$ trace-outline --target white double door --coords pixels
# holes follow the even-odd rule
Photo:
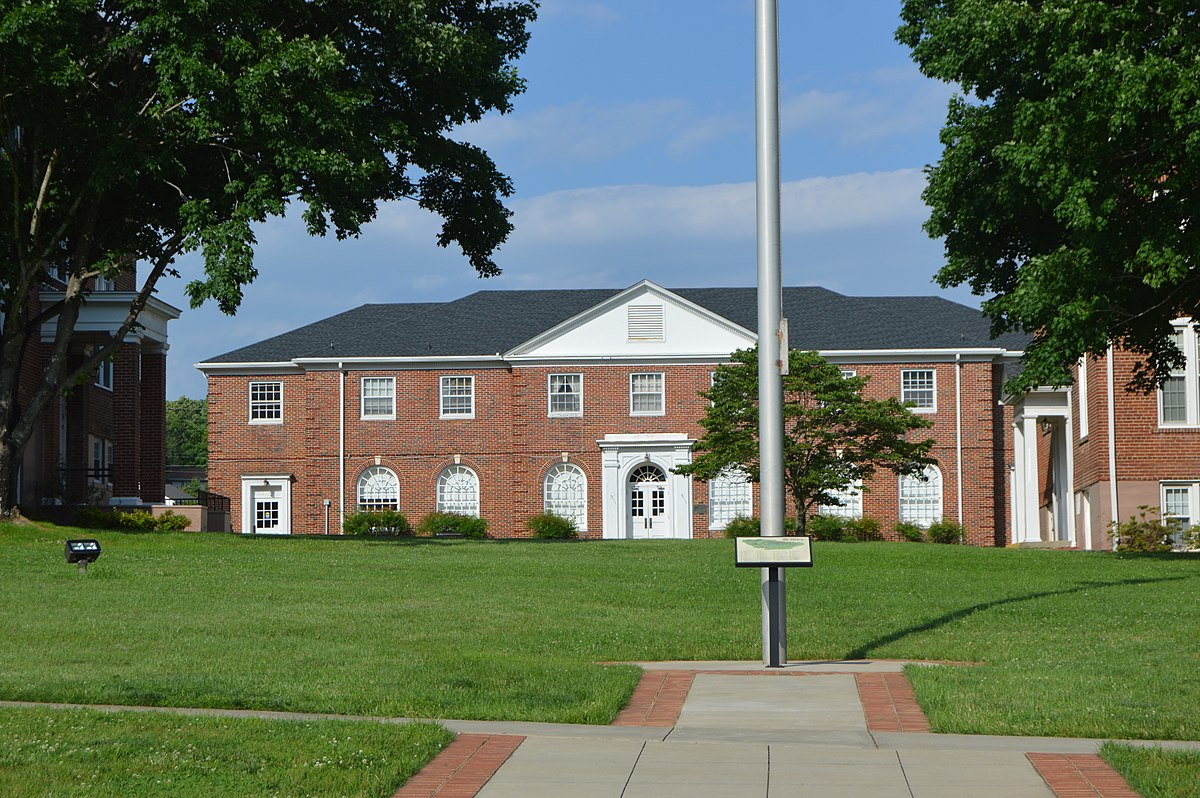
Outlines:
[[[628,483],[627,505],[629,509],[628,527],[631,537],[635,539],[667,538],[672,537],[668,502],[667,479],[665,473],[655,465],[644,465],[636,468],[631,472]]]

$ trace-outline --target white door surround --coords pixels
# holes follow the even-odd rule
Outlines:
[[[290,534],[291,508],[290,501],[291,475],[274,475],[242,475],[242,497],[241,529],[242,533],[285,535]]]
[[[1076,533],[1073,503],[1073,452],[1070,440],[1071,420],[1070,390],[1038,388],[1014,401],[1013,442],[1014,460],[1012,490],[1012,542],[1019,544],[1052,541],[1068,541],[1077,547],[1080,542]],[[1040,504],[1040,477],[1042,472],[1038,456],[1038,442],[1043,433],[1050,435],[1050,482],[1052,493],[1049,511],[1044,520]]]
[[[604,539],[654,538],[692,538],[692,478],[672,473],[673,468],[691,462],[691,449],[695,441],[682,433],[657,434],[611,434],[598,441],[602,457],[602,481],[603,535]],[[662,482],[646,478],[655,474],[648,466],[654,468],[662,477]]]

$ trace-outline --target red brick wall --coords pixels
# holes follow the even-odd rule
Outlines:
[[[583,470],[588,482],[588,537],[599,537],[602,529],[601,456],[597,442],[607,434],[682,433],[698,439],[707,402],[697,394],[709,387],[713,364],[680,366],[624,365],[373,371],[348,371],[345,380],[346,433],[344,493],[338,494],[339,373],[319,370],[300,375],[250,377],[213,375],[209,377],[210,487],[231,499],[234,529],[241,530],[241,476],[252,474],[292,473],[292,531],[313,534],[323,532],[324,499],[331,500],[331,531],[336,532],[339,499],[353,512],[358,476],[378,461],[398,474],[401,510],[414,522],[435,508],[437,476],[458,457],[480,477],[480,514],[489,521],[492,535],[526,536],[525,520],[542,510],[543,476],[564,455]],[[1002,540],[1007,504],[1005,484],[995,485],[994,476],[1005,472],[996,455],[1011,445],[1006,435],[996,436],[998,371],[990,362],[962,364],[963,517],[971,544],[992,545]],[[941,462],[944,516],[957,519],[955,364],[842,364],[871,378],[866,392],[872,397],[899,396],[901,368],[934,368],[937,372],[937,412],[929,415],[935,426],[923,434],[937,438],[934,455]],[[664,371],[667,409],[664,416],[629,416],[629,374]],[[576,418],[548,418],[547,378],[550,373],[582,373],[584,415]],[[248,383],[259,379],[283,382],[283,425],[248,425]],[[359,413],[362,377],[396,376],[396,420],[362,420]],[[475,414],[473,419],[440,419],[440,377],[471,374],[475,379]],[[889,533],[897,517],[898,479],[885,471],[869,485],[863,511],[881,520]],[[692,526],[693,537],[709,537],[707,515],[695,514]],[[707,504],[707,484],[697,480],[693,485],[693,503]]]

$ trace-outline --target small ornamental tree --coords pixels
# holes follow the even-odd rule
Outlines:
[[[915,435],[932,423],[908,410],[897,399],[873,400],[861,395],[866,377],[843,377],[840,370],[815,353],[792,350],[789,354],[789,374],[782,377],[784,397],[784,465],[786,485],[797,512],[797,534],[805,534],[807,516],[819,506],[841,504],[834,493],[857,481],[869,479],[880,467],[898,474],[920,475],[926,465],[936,462],[928,455],[934,440]],[[753,482],[759,481],[757,348],[734,352],[728,365],[718,366],[712,388],[702,394],[712,403],[701,425],[707,431],[694,447],[699,454],[691,464],[678,467],[675,472],[711,480],[731,466],[745,472]]]

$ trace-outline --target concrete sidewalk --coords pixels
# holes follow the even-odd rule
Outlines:
[[[897,798],[1047,798],[1076,794],[1112,798],[1135,795],[1093,756],[1101,741],[1073,739],[994,737],[870,731],[854,674],[864,672],[898,672],[903,663],[804,663],[786,669],[805,678],[779,678],[778,670],[764,675],[762,665],[746,663],[644,663],[644,668],[696,672],[678,717],[671,727],[624,726],[598,727],[446,722],[453,730],[478,734],[518,734],[525,737],[477,793],[478,798],[751,798],[790,798],[794,796]],[[1072,784],[1069,778],[1080,778],[1084,765],[1100,767],[1101,776],[1082,784]],[[1072,794],[1068,788],[1083,786],[1089,791]],[[1059,755],[1039,759],[1029,753]]]

